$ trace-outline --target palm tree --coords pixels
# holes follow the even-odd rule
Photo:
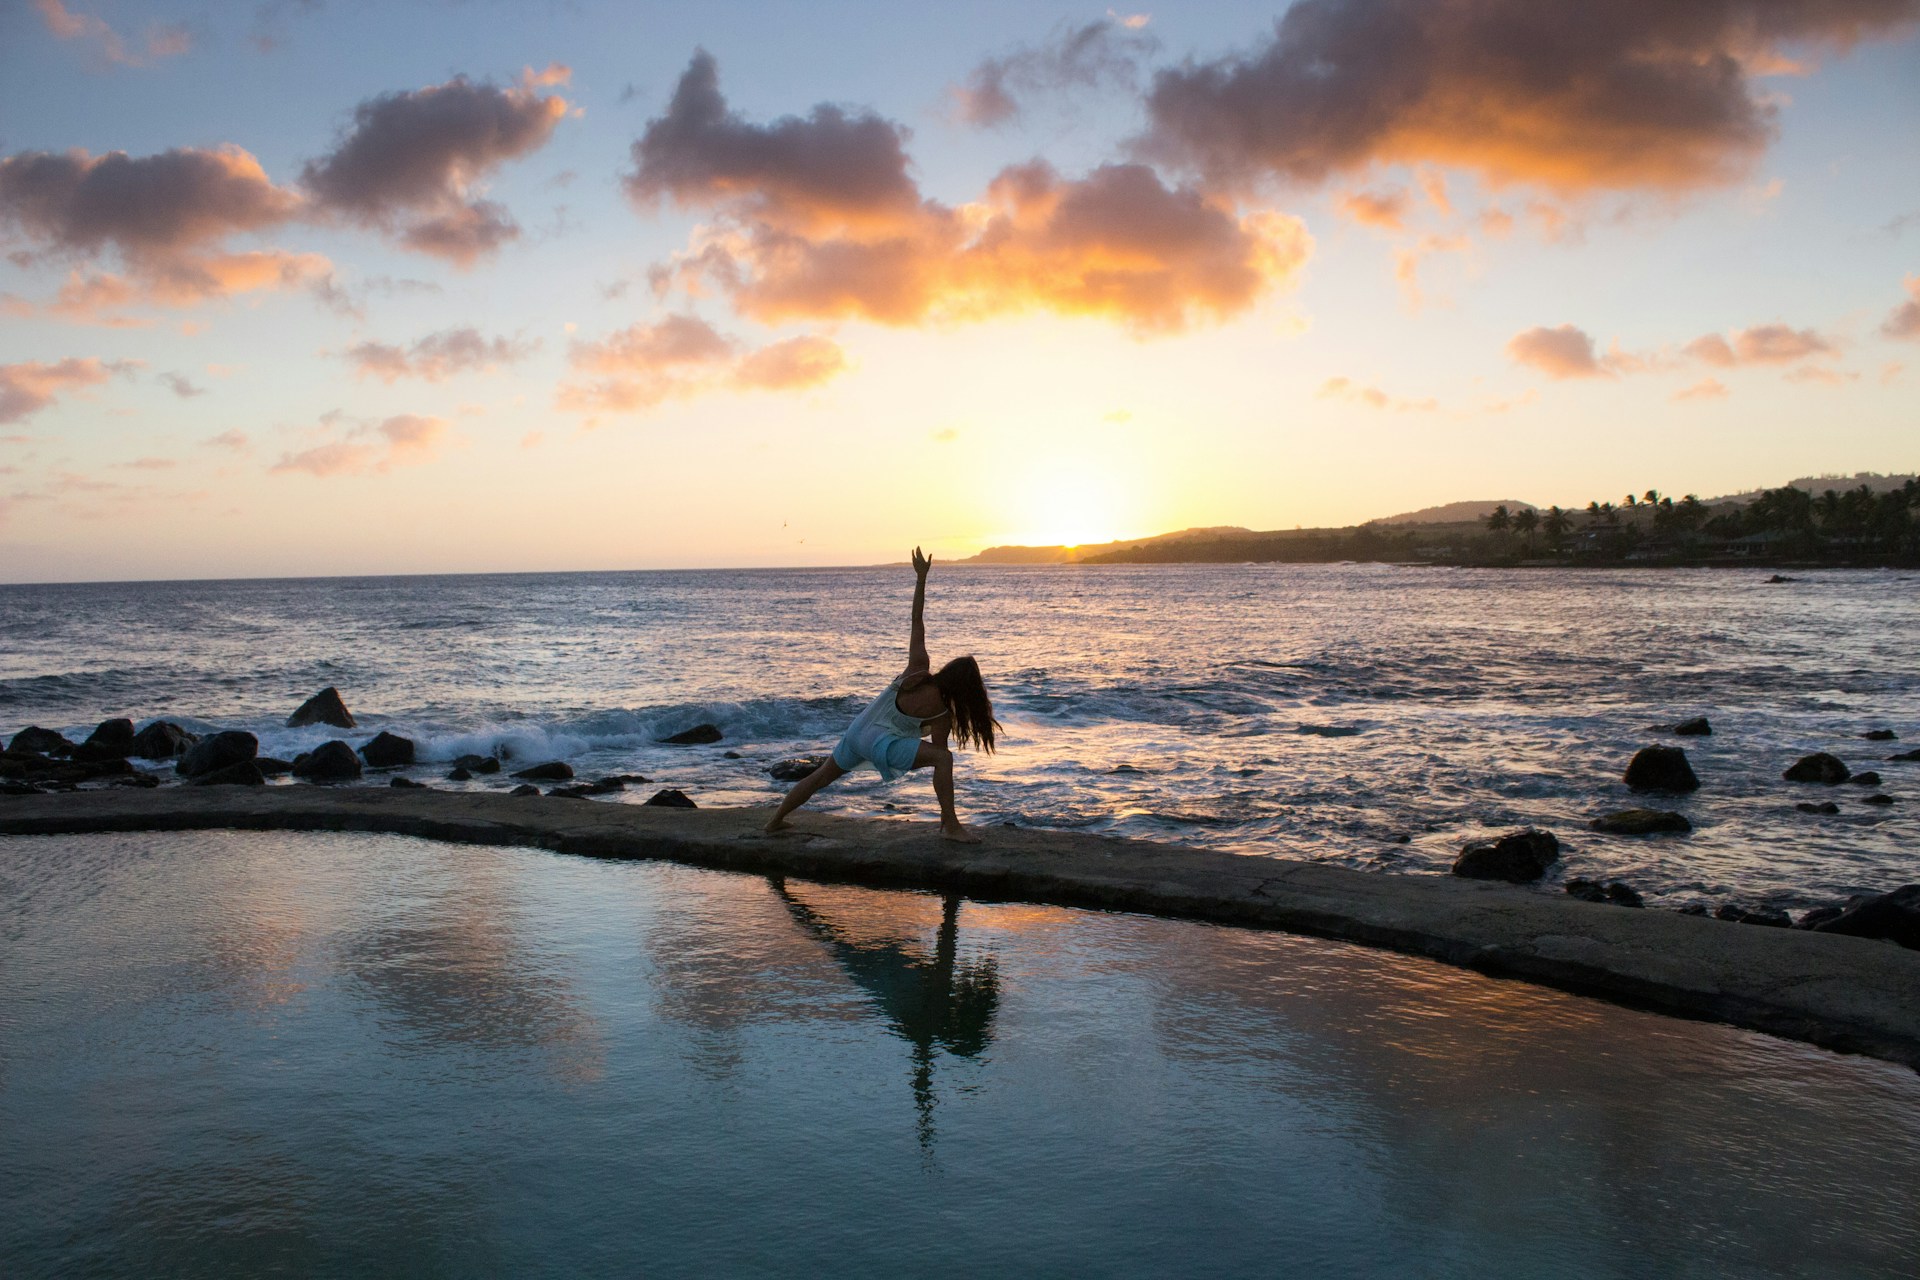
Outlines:
[[[1554,504],[1549,509],[1542,521],[1542,527],[1548,538],[1550,545],[1557,553],[1562,548],[1566,534],[1571,530],[1571,520],[1568,513]]]
[[[1539,512],[1531,508],[1523,508],[1511,517],[1511,526],[1525,537],[1529,555],[1532,551],[1534,533],[1540,522]]]
[[[1506,504],[1499,504],[1485,519],[1486,528],[1491,532],[1497,534],[1504,534],[1512,525],[1512,516]]]

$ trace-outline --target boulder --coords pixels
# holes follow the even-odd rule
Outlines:
[[[1882,783],[1881,775],[1877,772],[1869,770],[1851,774],[1847,781],[1853,785],[1878,787]]]
[[[25,782],[9,780],[0,780],[0,795],[33,795],[46,794],[41,787]]]
[[[314,695],[301,705],[287,720],[287,726],[296,728],[316,724],[349,729],[357,727],[355,720],[335,687],[328,686]]]
[[[1624,780],[1630,789],[1638,791],[1690,792],[1699,788],[1700,782],[1691,767],[1684,750],[1676,747],[1653,746],[1641,749],[1634,755],[1624,775]]]
[[[389,787],[397,789],[428,789],[427,784],[400,776],[395,776],[390,779]]]
[[[1713,731],[1707,717],[1701,716],[1685,720],[1673,726],[1673,733],[1680,736],[1711,736]]]
[[[298,756],[293,763],[293,774],[310,782],[332,782],[356,780],[362,776],[362,765],[359,757],[347,742],[336,739],[322,744],[311,752]]]
[[[1915,749],[1888,757],[1889,762],[1913,762],[1920,761],[1920,749]]]
[[[411,740],[383,730],[360,749],[360,754],[368,766],[376,768],[397,768],[413,765],[415,758],[415,745]]]
[[[1750,909],[1724,903],[1713,912],[1714,918],[1725,921],[1779,928],[1791,928],[1792,921],[1785,911],[1775,908],[1763,907]]]
[[[1639,835],[1673,832],[1683,833],[1692,831],[1692,824],[1685,816],[1677,812],[1642,808],[1633,808],[1607,813],[1589,822],[1590,829],[1610,834]]]
[[[73,749],[74,759],[89,760],[125,759],[133,754],[135,736],[132,720],[125,718],[117,718],[101,722],[87,739]]]
[[[1574,879],[1566,882],[1564,888],[1567,893],[1585,901],[1605,903],[1634,908],[1644,908],[1644,901],[1641,895],[1631,887],[1620,881],[1602,882],[1590,879]]]
[[[798,781],[810,775],[825,762],[827,756],[808,756],[784,759],[771,765],[768,770],[769,775],[776,780],[785,781]]]
[[[472,779],[474,775],[468,768],[456,765],[447,775],[447,780],[464,782]]]
[[[158,787],[161,779],[156,775],[133,769],[126,774],[105,779],[105,785],[109,787],[146,789]]]
[[[32,753],[47,755],[64,755],[70,753],[74,745],[60,733],[36,726],[30,726],[18,732],[7,745],[7,752]]]
[[[1809,909],[1794,924],[1795,929],[1813,930],[1822,924],[1841,916],[1847,908],[1833,904]]]
[[[511,790],[510,795],[522,797],[541,795],[539,787],[530,783],[524,783]]]
[[[710,724],[701,724],[692,728],[658,740],[660,743],[676,745],[701,745],[722,741],[723,734],[717,726]]]
[[[260,756],[255,758],[254,763],[264,775],[270,777],[288,774],[292,771],[292,762],[277,758]]]
[[[531,781],[563,781],[570,780],[575,776],[572,767],[563,761],[550,761],[515,772],[511,776],[515,778]]]
[[[1559,857],[1559,842],[1551,832],[1528,827],[1496,838],[1470,842],[1465,845],[1452,868],[1452,874],[1466,878],[1500,880],[1516,883],[1528,883],[1539,879]]]
[[[144,759],[170,759],[183,755],[199,740],[198,736],[171,722],[156,721],[134,735],[131,755]]]
[[[1887,939],[1907,948],[1920,950],[1920,884],[1909,884],[1887,893],[1852,903],[1837,916],[1814,926],[1817,931],[1868,938]]]
[[[1797,810],[1804,813],[1829,816],[1838,814],[1840,810],[1836,803],[1830,802],[1800,802],[1795,805]]]
[[[1895,803],[1894,797],[1885,793],[1876,793],[1867,797],[1863,800],[1863,804],[1878,806],[1889,806]]]
[[[1784,584],[1797,582],[1798,580],[1792,577],[1775,574],[1765,580],[1766,584]]]
[[[670,807],[685,809],[694,809],[698,807],[694,801],[678,789],[668,788],[658,792],[643,803],[647,806]]]
[[[1836,785],[1845,782],[1851,774],[1848,767],[1836,757],[1828,753],[1820,752],[1801,757],[1781,775],[1788,781]]]
[[[176,771],[180,776],[191,779],[219,770],[236,763],[255,760],[259,743],[253,734],[242,731],[222,731],[200,739],[177,762]]]
[[[1876,729],[1860,734],[1861,738],[1870,741],[1891,741],[1898,740],[1898,734],[1892,730],[1884,729]]]
[[[453,762],[453,767],[465,769],[474,774],[494,774],[500,770],[500,761],[497,757],[467,754],[459,757]]]
[[[231,785],[262,786],[266,784],[265,776],[252,759],[235,762],[189,779],[188,785],[200,786]]]

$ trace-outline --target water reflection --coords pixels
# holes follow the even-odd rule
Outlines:
[[[798,925],[825,946],[847,975],[887,1019],[891,1031],[911,1045],[911,1086],[918,1115],[917,1134],[923,1148],[931,1150],[935,1137],[934,1069],[937,1049],[964,1058],[978,1058],[992,1042],[992,1025],[1000,1000],[999,972],[992,955],[959,959],[959,895],[945,895],[931,953],[890,931],[899,924],[898,908],[908,895],[843,890],[836,896],[808,887],[817,906],[796,895],[784,877],[770,876],[769,884]],[[841,903],[821,900],[837,896]]]

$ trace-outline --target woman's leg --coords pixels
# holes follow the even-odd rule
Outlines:
[[[933,771],[933,786],[940,806],[942,835],[946,838],[968,843],[978,843],[979,839],[958,820],[954,804],[953,757],[951,750],[945,746],[923,741],[918,748],[914,762],[914,768],[932,767]]]
[[[847,773],[829,757],[819,767],[793,787],[787,794],[765,828],[769,832],[777,831],[784,826],[787,815],[803,804],[821,789]]]

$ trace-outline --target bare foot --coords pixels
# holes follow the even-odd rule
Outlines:
[[[765,833],[772,834],[789,829],[789,825],[783,817],[775,816],[766,823],[763,829]]]
[[[955,823],[950,825],[942,823],[941,834],[944,839],[960,843],[975,844],[983,843],[981,838],[963,824]]]

